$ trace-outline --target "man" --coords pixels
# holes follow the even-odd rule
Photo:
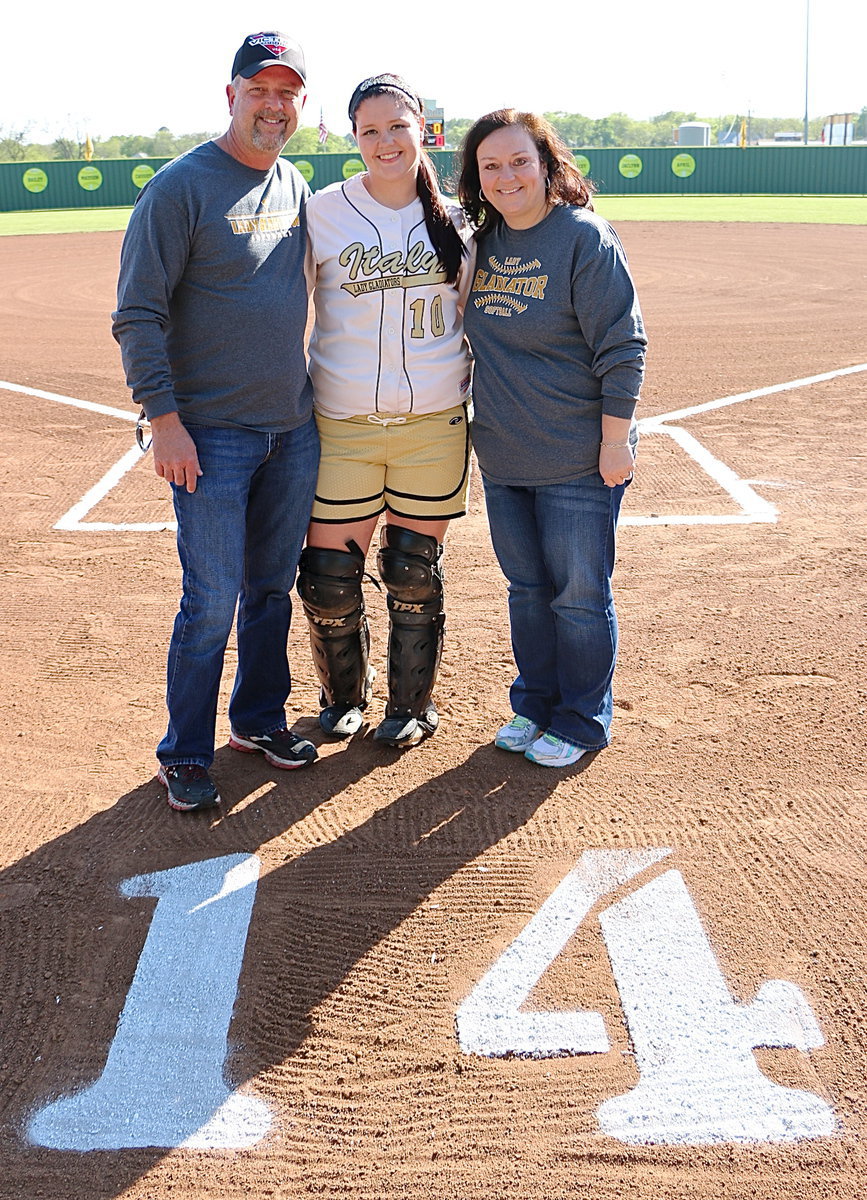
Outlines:
[[[291,684],[286,648],[291,612],[290,593],[313,500],[319,452],[303,343],[308,301],[303,275],[308,187],[293,166],[277,157],[297,126],[306,96],[306,69],[302,47],[281,33],[249,35],[235,56],[227,92],[231,121],[227,132],[164,166],[141,191],[123,244],[113,334],[120,344],[128,384],[151,425],[155,471],[171,484],[178,525],[178,550],[183,572],[183,592],[169,648],[167,689],[168,729],[156,751],[169,805],[180,812],[211,808],[221,800],[208,772],[213,760],[218,689],[236,606],[238,662],[229,708],[232,748],[260,753],[274,766],[293,769],[316,760],[315,746],[286,729],[285,703]]]

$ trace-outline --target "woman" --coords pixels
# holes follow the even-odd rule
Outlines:
[[[309,621],[314,660],[321,684],[320,725],[331,736],[349,737],[361,727],[374,673],[369,666],[369,636],[361,589],[366,554],[380,514],[386,513],[376,565],[386,587],[389,617],[388,700],[375,740],[402,749],[435,731],[439,717],[431,699],[440,657],[444,624],[442,550],[449,519],[465,514],[469,480],[469,436],[466,401],[470,380],[470,358],[462,330],[460,285],[468,283],[462,214],[443,202],[431,161],[422,148],[424,125],[423,102],[401,77],[384,73],[360,82],[349,103],[349,116],[366,172],[315,193],[307,205],[309,243],[308,272],[314,295],[315,325],[310,344],[310,366],[322,451],[315,503],[299,571],[298,589]]]
[[[480,118],[466,134],[458,195],[476,231],[478,258],[465,315],[465,327],[475,357],[473,441],[482,473],[494,551],[508,580],[511,633],[518,674],[510,693],[514,717],[496,735],[495,744],[544,766],[565,767],[609,743],[617,627],[611,588],[617,519],[625,487],[632,477],[637,436],[633,415],[643,374],[646,339],[638,303],[621,244],[610,226],[592,212],[591,192],[550,123],[538,116],[505,108]]]

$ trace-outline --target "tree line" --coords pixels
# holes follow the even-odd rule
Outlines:
[[[729,114],[712,117],[699,116],[695,112],[669,111],[645,120],[636,120],[623,113],[614,113],[598,119],[589,118],[577,113],[553,112],[544,113],[566,144],[574,149],[607,148],[669,147],[676,144],[675,131],[684,123],[702,121],[710,125],[711,145],[728,135],[739,134],[742,121],[746,121],[749,144],[771,139],[780,131],[803,131],[803,117],[763,117],[741,114]],[[447,145],[457,148],[473,121],[464,118],[446,122]],[[863,107],[859,114],[853,114],[855,139],[867,139],[867,107]],[[820,140],[827,115],[811,119],[808,124],[810,140]]]
[[[647,120],[636,120],[623,113],[614,113],[596,120],[577,113],[553,112],[545,113],[567,145],[574,148],[614,148],[665,147],[675,145],[675,131],[683,123],[702,119],[710,125],[712,145],[732,131],[738,133],[745,114],[732,114],[701,118],[694,112],[668,111]],[[116,135],[103,139],[92,139],[93,159],[173,158],[200,143],[218,135],[222,130],[175,135],[165,126],[152,135]],[[0,125],[0,161],[25,162],[84,159],[87,148],[87,136],[81,132],[60,136],[50,143],[29,142],[27,129]],[[344,136],[329,132],[325,143],[321,145],[317,126],[302,126],[297,131],[286,148],[290,154],[350,153],[357,149],[350,133]],[[775,132],[803,130],[803,117],[762,117],[750,115],[746,122],[749,143],[773,139]],[[446,147],[457,149],[475,118],[454,118],[445,122]],[[853,114],[855,139],[867,139],[867,109],[865,105],[858,114]],[[816,117],[809,121],[809,139],[819,140],[827,117]]]
[[[162,127],[152,135],[116,135],[106,138],[92,138],[93,159],[172,158],[197,145],[219,135],[223,130],[174,135],[167,127]],[[87,134],[81,131],[61,136],[50,143],[28,142],[27,130],[0,125],[0,162],[29,162],[84,159],[87,148]],[[320,146],[318,127],[302,127],[297,130],[288,147],[288,152],[295,154],[310,154],[319,152],[346,153],[355,149],[354,141],[349,137],[343,137],[329,133],[326,142]]]

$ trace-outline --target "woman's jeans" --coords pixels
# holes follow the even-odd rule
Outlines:
[[[487,512],[495,554],[508,581],[510,623],[513,652],[519,673],[509,692],[513,711],[580,748],[594,750],[607,746],[612,713],[612,682],[618,642],[618,631],[611,586],[615,555],[615,529],[626,484],[608,489],[598,472],[566,483],[526,487],[499,485],[484,477]]]
[[[208,768],[213,761],[217,705],[224,655],[237,607],[237,668],[229,708],[231,727],[239,733],[261,735],[286,726],[284,703],[292,687],[286,649],[292,609],[290,593],[311,511],[318,466],[319,442],[314,419],[287,433],[268,434],[248,429],[187,425],[196,446],[202,473],[194,494],[172,484],[178,526],[177,545],[183,572],[183,591],[168,654],[167,685],[168,729],[156,752],[163,764],[194,764]]]

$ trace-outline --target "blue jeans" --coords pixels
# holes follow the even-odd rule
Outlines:
[[[618,642],[618,631],[611,586],[615,555],[615,530],[625,486],[607,488],[597,473],[570,482],[526,487],[499,485],[484,477],[487,512],[495,554],[508,581],[510,623],[513,653],[519,673],[510,690],[512,710],[581,749],[596,750],[608,745],[612,710],[612,682]]]
[[[163,764],[196,764],[208,768],[213,760],[218,693],[225,651],[237,607],[237,669],[228,712],[232,728],[242,734],[265,734],[286,726],[285,704],[291,685],[286,646],[292,611],[290,593],[312,506],[320,448],[313,418],[303,426],[286,433],[264,433],[248,429],[188,425],[203,473],[193,494],[172,484],[178,526],[177,545],[183,573],[183,591],[169,649],[167,675],[168,729],[156,752]]]

